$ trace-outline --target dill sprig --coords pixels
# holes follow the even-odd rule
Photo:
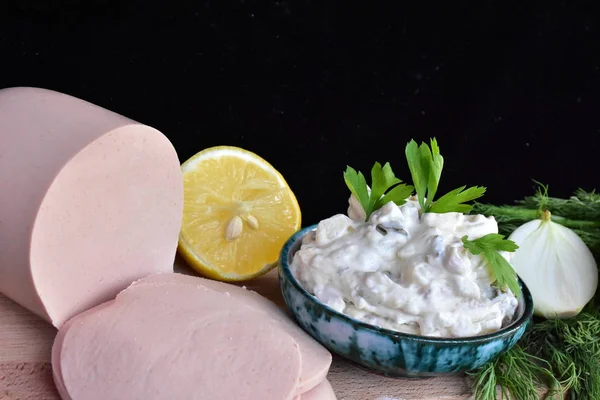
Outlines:
[[[535,318],[520,342],[502,356],[473,372],[473,388],[476,400],[519,399],[539,399],[539,386],[549,387],[551,397],[563,398],[562,393],[567,393],[567,400],[600,400],[600,312],[596,303],[593,299],[578,315],[568,319],[551,319]],[[479,203],[474,204],[473,213],[494,216],[498,223],[500,234],[509,235],[522,224],[540,217],[542,212],[547,210],[551,212],[553,221],[571,229],[580,236],[600,264],[600,194],[579,189],[568,200],[548,196],[548,187],[540,184],[536,193],[512,205],[499,206]],[[496,394],[499,386],[500,397]]]
[[[569,390],[569,398],[575,400],[595,400],[600,399],[600,313],[597,308],[590,306],[575,317],[568,319],[560,319],[546,320],[533,324],[523,340],[522,345],[527,352],[548,361],[555,375],[561,382],[565,390]]]
[[[525,352],[519,345],[515,345],[511,350],[503,354],[495,360],[488,363],[475,372],[470,374],[473,380],[473,396],[475,400],[491,400],[504,399],[535,400],[540,398],[540,394],[546,390],[549,396],[563,395],[562,386],[550,369],[550,364],[542,359]]]
[[[588,192],[582,189],[578,189],[575,194],[567,199],[552,197],[548,195],[548,187],[538,183],[538,189],[535,195],[527,197],[523,200],[517,201],[515,205],[503,205],[499,206],[480,203],[474,203],[472,213],[494,216],[499,226],[499,234],[510,235],[516,228],[525,223],[540,217],[543,211],[550,211],[552,221],[571,229],[578,234],[590,249],[599,263],[600,261],[600,195],[594,191]]]
[[[596,308],[590,307],[571,319],[538,320],[533,323],[519,343],[498,358],[470,374],[473,378],[473,392],[475,400],[522,399],[539,399],[543,389],[547,389],[546,398],[578,400],[600,400],[600,314]]]
[[[535,195],[527,197],[523,200],[516,203],[528,209],[544,209],[568,219],[588,221],[596,219],[600,216],[600,195],[594,192],[587,192],[580,188],[572,196],[567,199],[562,199],[548,196],[548,186],[538,183],[538,189]]]

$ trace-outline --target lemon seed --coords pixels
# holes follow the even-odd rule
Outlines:
[[[243,222],[240,216],[234,216],[228,223],[226,229],[225,236],[228,241],[232,241],[240,237],[242,233],[243,227]]]
[[[253,229],[258,229],[259,225],[257,218],[252,215],[248,215],[246,219],[247,222],[249,226]]]

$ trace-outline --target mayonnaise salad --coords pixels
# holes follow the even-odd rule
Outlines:
[[[472,254],[464,248],[461,239],[466,234],[471,241],[490,233],[499,233],[495,218],[478,215],[466,215],[459,213],[426,213],[421,216],[418,202],[410,198],[402,207],[390,202],[374,212],[365,223],[365,215],[359,203],[351,195],[348,216],[339,214],[320,222],[316,230],[306,235],[291,264],[291,271],[305,289],[326,305],[348,316],[372,325],[401,332],[433,337],[462,337],[479,335],[495,331],[512,322],[519,302],[511,291],[503,292],[493,286],[482,256]],[[510,260],[507,252],[504,257]]]

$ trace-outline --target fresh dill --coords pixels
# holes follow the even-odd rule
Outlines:
[[[571,229],[580,236],[600,263],[600,194],[593,192],[587,192],[579,188],[575,194],[567,199],[563,199],[549,196],[547,186],[540,184],[535,195],[527,197],[523,200],[517,201],[515,205],[503,205],[499,206],[474,202],[472,213],[494,216],[499,226],[499,233],[509,235],[520,225],[540,217],[543,211],[550,211],[552,221]]]
[[[519,345],[515,345],[511,350],[501,355],[496,359],[488,363],[475,372],[470,374],[473,382],[473,396],[475,400],[491,400],[504,399],[535,400],[540,398],[540,393],[546,391],[549,396],[562,393],[562,386],[554,376],[549,363],[524,351]]]
[[[573,318],[563,319],[542,320],[532,325],[524,339],[522,345],[527,352],[548,361],[557,379],[562,382],[563,386],[568,391],[568,398],[574,400],[600,400],[600,314],[597,308],[591,306]]]

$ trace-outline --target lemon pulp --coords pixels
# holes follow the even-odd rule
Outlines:
[[[210,278],[227,281],[246,280],[265,273],[275,266],[282,246],[288,238],[301,227],[301,212],[295,196],[281,174],[265,160],[253,153],[240,148],[228,146],[216,146],[199,152],[182,165],[184,184],[184,210],[179,241],[179,252],[192,268]]]

